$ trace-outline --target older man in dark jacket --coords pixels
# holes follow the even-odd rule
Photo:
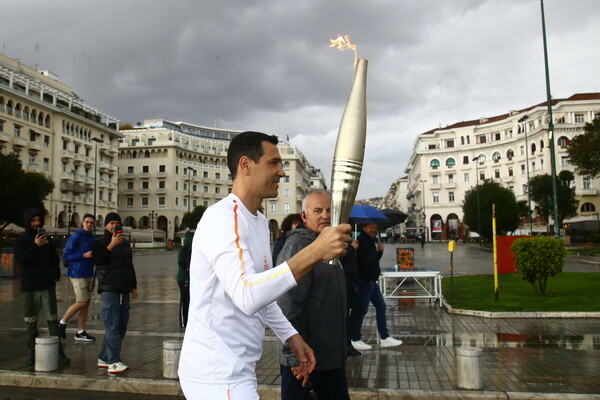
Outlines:
[[[21,267],[21,295],[26,331],[27,344],[30,351],[28,364],[33,365],[35,361],[35,339],[38,335],[37,324],[38,313],[42,311],[46,319],[50,336],[59,336],[59,330],[57,316],[56,283],[60,278],[60,260],[54,245],[43,229],[44,223],[43,213],[36,209],[27,209],[24,214],[24,220],[25,234],[16,239],[14,251],[15,260]],[[60,344],[59,349],[59,362],[67,365],[70,361],[65,355]]]
[[[313,349],[317,363],[315,369],[310,376],[311,386],[319,399],[349,399],[345,370],[345,364],[347,352],[346,337],[346,286],[344,272],[340,266],[335,266],[320,261],[297,286],[278,299],[278,304],[285,315],[309,346]],[[301,214],[303,225],[289,232],[283,248],[279,254],[277,264],[281,263],[312,243],[323,230],[330,225],[330,195],[324,190],[315,190],[307,193],[303,201],[303,210]],[[300,364],[287,345],[279,344],[279,359],[282,378],[282,400],[307,399],[309,388],[303,387],[303,383],[295,379],[292,368]]]
[[[136,276],[132,260],[132,252],[130,244],[123,236],[120,216],[116,213],[108,213],[105,219],[105,230],[104,235],[93,242],[92,247],[93,260],[96,265],[98,278],[98,291],[101,295],[101,316],[105,326],[105,334],[98,360],[98,367],[108,368],[108,373],[113,374],[120,373],[128,369],[127,365],[123,364],[120,355],[122,343],[126,333],[129,318],[130,300],[130,294],[134,299],[138,297]]]

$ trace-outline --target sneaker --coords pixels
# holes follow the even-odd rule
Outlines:
[[[396,339],[390,336],[385,339],[383,339],[380,341],[380,345],[382,348],[391,347],[395,347],[400,345],[403,343],[402,340]]]
[[[120,373],[126,371],[128,368],[128,366],[127,366],[121,362],[117,362],[117,363],[110,364],[108,367],[108,373],[114,374],[116,373]]]
[[[357,340],[359,341],[351,341],[352,346],[357,350],[369,350],[373,347],[372,346],[367,344],[363,341],[361,340]]]
[[[97,362],[97,366],[101,368],[108,368],[109,366],[109,364],[101,359],[98,359]]]
[[[362,353],[357,350],[351,345],[347,347],[347,353],[348,357],[360,356]]]
[[[82,333],[76,333],[75,336],[75,340],[80,341],[88,342],[92,342],[95,341],[95,337],[94,337],[90,335],[84,330]]]
[[[66,365],[70,364],[71,360],[66,356],[63,349],[61,348],[59,348],[58,358],[59,364]]]
[[[30,349],[30,354],[28,359],[27,362],[28,365],[31,366],[35,364],[35,351],[34,349]]]
[[[60,338],[65,339],[66,339],[66,331],[67,325],[65,324],[60,323],[60,321],[57,322],[59,332],[58,335]]]

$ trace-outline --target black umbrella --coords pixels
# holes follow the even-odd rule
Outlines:
[[[391,227],[404,222],[408,216],[407,214],[399,210],[391,209],[384,209],[379,211],[383,214],[388,218],[388,221],[378,223],[378,228],[385,229]]]

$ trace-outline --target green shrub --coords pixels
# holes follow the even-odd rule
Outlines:
[[[536,237],[534,238],[525,238],[516,240],[511,247],[514,253],[517,269],[525,280],[532,284],[536,292],[542,295],[546,295],[546,288],[548,279],[555,276],[559,272],[561,272],[564,264],[564,258],[567,253],[562,240],[549,237]]]
[[[595,232],[597,233],[591,233],[591,241],[595,244],[600,244],[600,233]]]

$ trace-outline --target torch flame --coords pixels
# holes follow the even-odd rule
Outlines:
[[[350,35],[338,35],[337,39],[330,39],[330,47],[337,47],[341,52],[348,49],[353,50],[354,54],[354,62],[353,66],[357,65],[358,58],[357,54],[356,45],[350,42]]]

